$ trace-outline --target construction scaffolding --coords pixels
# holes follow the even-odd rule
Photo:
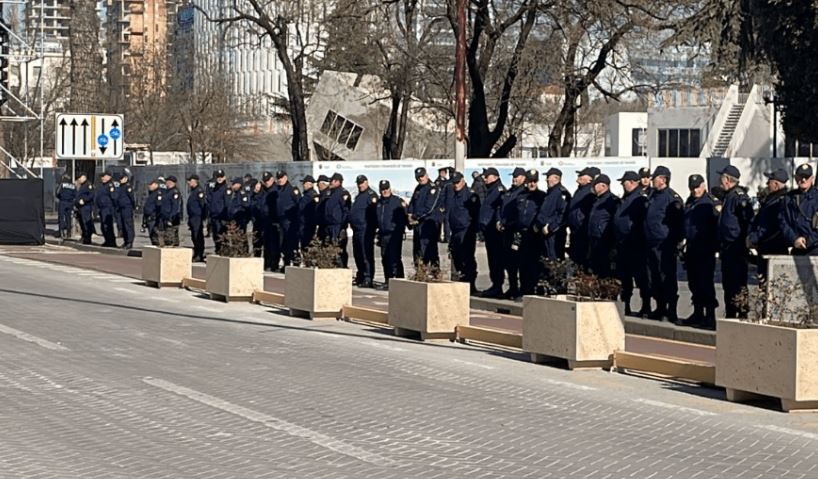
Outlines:
[[[45,150],[45,123],[44,78],[46,50],[46,20],[50,17],[54,27],[67,21],[67,12],[59,7],[64,5],[61,0],[0,0],[0,132],[3,136],[0,147],[0,175],[20,178],[33,177],[42,177],[42,161]],[[24,128],[24,156],[14,154],[6,142],[8,129],[16,124],[34,126],[32,135],[28,134],[31,128]],[[33,159],[27,154],[32,150],[39,151],[40,165],[39,175],[32,170]],[[25,13],[24,28],[13,22],[24,8]],[[16,69],[16,82],[12,82],[12,68]]]

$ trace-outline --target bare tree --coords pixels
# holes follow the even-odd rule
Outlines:
[[[99,48],[99,20],[96,10],[96,2],[92,0],[71,0],[71,17],[69,21],[69,47],[71,54],[70,83],[71,89],[69,109],[76,113],[104,112],[108,98],[104,74],[102,58]]]

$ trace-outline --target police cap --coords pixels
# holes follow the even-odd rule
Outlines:
[[[463,174],[458,171],[454,171],[456,172],[452,173],[451,178],[452,183],[458,183],[462,180],[464,179]]]
[[[173,181],[171,182],[177,183],[178,182],[176,177],[172,175],[166,178],[166,181]]]
[[[389,181],[387,180],[381,180],[379,183],[379,189],[380,191],[384,191],[391,188],[391,185]]]
[[[100,177],[108,176],[112,176],[112,172],[109,170],[104,170],[100,175]]]
[[[193,180],[199,181],[199,176],[195,174],[191,174],[187,179],[188,181]]]
[[[263,182],[266,182],[272,179],[273,179],[273,175],[271,172],[267,171],[263,172],[263,173],[261,178]]]
[[[692,190],[693,189],[697,188],[703,184],[704,183],[704,179],[702,175],[696,174],[694,174],[689,176],[688,181],[688,188]]]
[[[552,167],[553,168],[550,168],[546,171],[545,176],[548,177],[554,175],[559,176],[561,179],[562,175],[562,171],[556,168]]]
[[[215,171],[213,175],[214,178],[222,178],[226,176],[224,170],[220,169],[219,169]]]
[[[628,181],[637,181],[637,183],[640,179],[640,175],[633,171],[626,171],[621,178],[620,177],[617,181],[621,182]]]
[[[529,182],[538,182],[539,180],[539,172],[535,169],[531,169],[526,172],[526,181]]]
[[[598,174],[600,175],[596,176],[592,182],[592,185],[601,184],[599,183],[604,184],[610,186],[611,181],[608,175],[604,174]]]
[[[496,168],[490,167],[488,168],[483,169],[482,176],[486,177],[487,176],[492,175],[500,177],[499,171]]]
[[[159,183],[158,179],[154,178],[153,178],[147,183],[150,184],[157,184]],[[80,175],[83,176],[85,175]]]
[[[592,178],[594,178],[599,175],[602,171],[598,168],[596,167],[587,167],[579,171],[577,171],[577,175],[580,176],[588,176]]]
[[[739,179],[740,177],[740,171],[735,166],[731,165],[726,165],[722,170],[718,171],[719,176],[720,175],[727,175],[733,178]]]
[[[442,166],[438,168],[439,173],[440,172],[444,172],[444,171],[448,173],[449,171],[449,167],[447,166]]]
[[[426,169],[422,167],[419,167],[414,170],[415,179],[418,180],[423,177],[427,175],[427,173]]]
[[[773,171],[765,173],[765,175],[769,180],[773,180],[778,181],[782,183],[786,183],[789,179],[787,172],[784,169],[780,168]]]
[[[478,178],[481,176],[481,173],[476,170],[475,170],[471,173],[471,177],[476,180]]]
[[[318,182],[330,182],[330,178],[327,176],[323,174],[320,174],[318,178]]]
[[[363,175],[358,175],[356,178],[356,184],[359,185],[369,180],[368,179],[365,175],[361,174]]]
[[[639,169],[639,178],[649,178],[651,177],[651,173],[649,167],[643,167]]]
[[[527,173],[525,169],[521,167],[516,167],[511,174],[512,177],[516,177],[521,176],[527,177]]]
[[[336,181],[343,182],[344,178],[343,177],[340,173],[334,173],[331,178],[332,181]]]
[[[130,178],[130,173],[128,170],[124,170],[119,176],[120,179],[125,178]]]
[[[303,178],[302,183],[315,183],[315,179],[311,175],[307,175]]]
[[[811,166],[807,163],[805,163],[796,168],[795,175],[796,178],[808,178],[813,176],[813,170]]]
[[[276,170],[276,179],[280,179],[287,176],[287,175],[286,171],[282,170],[278,170],[277,172]]]
[[[234,177],[231,183],[234,184],[241,184],[243,183],[243,179],[240,177]]]
[[[671,176],[671,172],[670,171],[667,167],[663,166],[657,166],[654,171],[652,175],[652,177],[662,176],[667,178],[669,180]]]

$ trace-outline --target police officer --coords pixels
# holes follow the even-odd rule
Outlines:
[[[104,242],[102,246],[107,247],[116,247],[116,243],[114,227],[114,219],[116,211],[115,200],[116,188],[112,181],[112,173],[106,170],[100,175],[101,183],[100,187],[96,191],[94,197],[94,202],[100,218],[100,223]]]
[[[250,216],[250,197],[244,192],[242,177],[237,177],[232,180],[230,189],[224,191],[227,210],[227,218],[228,224],[242,232],[246,231]],[[239,252],[244,254],[249,253],[249,246],[246,239],[233,247],[237,247]]]
[[[392,193],[390,182],[382,179],[379,184],[381,195],[377,205],[376,216],[378,227],[378,239],[381,250],[381,257],[386,287],[388,288],[389,278],[404,278],[404,268],[402,260],[402,246],[408,218],[406,209],[407,205],[403,199],[396,196]]]
[[[751,223],[748,235],[748,247],[755,248],[759,256],[758,269],[760,275],[766,277],[767,263],[765,257],[771,255],[787,255],[790,245],[785,238],[779,225],[779,221],[785,211],[787,194],[786,184],[790,178],[784,169],[779,169],[764,174],[767,178],[767,194],[761,202],[760,209]]]
[[[284,267],[292,265],[298,246],[299,221],[298,212],[298,206],[301,196],[300,190],[289,182],[287,172],[283,170],[276,171],[276,199],[275,222],[280,227],[279,248],[282,254]]]
[[[596,198],[588,215],[589,262],[590,272],[602,278],[608,278],[612,276],[613,270],[611,266],[614,259],[615,234],[614,229],[614,219],[620,199],[610,191],[610,178],[604,174],[600,174],[591,182],[593,193]]]
[[[519,227],[519,212],[517,203],[520,195],[524,193],[526,189],[527,172],[524,168],[518,167],[512,171],[512,186],[503,194],[499,221],[496,227],[503,235],[505,260],[504,264],[509,284],[509,289],[503,293],[503,297],[509,299],[515,299],[520,297],[519,280],[520,256],[520,244],[522,239]]]
[[[619,180],[623,187],[624,193],[621,201],[614,216],[614,230],[616,241],[617,258],[616,263],[616,277],[620,280],[622,288],[620,297],[625,306],[625,314],[629,316],[633,315],[630,303],[634,287],[634,283],[639,290],[641,301],[641,307],[637,315],[645,318],[650,312],[650,292],[647,282],[647,269],[645,259],[645,240],[643,228],[645,217],[647,198],[642,192],[640,175],[633,171],[626,171]]]
[[[785,211],[780,221],[783,234],[787,241],[792,246],[791,255],[807,255],[811,256],[818,255],[818,192],[814,186],[813,168],[808,164],[803,164],[795,169],[795,178],[798,188],[790,192],[787,197],[787,203]]]
[[[600,170],[595,167],[587,167],[577,173],[577,181],[578,187],[568,207],[567,219],[570,230],[570,242],[569,257],[576,265],[582,268],[589,268],[589,262],[588,215],[595,200],[591,183],[594,178],[600,174]]]
[[[199,183],[199,176],[194,174],[187,178],[189,193],[186,210],[187,212],[187,223],[190,230],[191,238],[193,245],[193,262],[204,262],[204,250],[205,246],[204,227],[205,220],[208,216],[206,195]]]
[[[331,193],[329,188],[330,178],[323,174],[318,176],[318,199],[316,206],[315,215],[318,239],[322,242],[326,241],[327,237],[326,219],[326,215],[325,211],[326,207],[326,201]]]
[[[689,177],[688,184],[690,195],[686,201],[684,216],[685,246],[684,263],[687,271],[688,283],[691,292],[694,311],[692,315],[685,319],[684,325],[705,327],[709,329],[715,328],[715,310],[718,306],[714,283],[715,257],[718,246],[718,200],[708,192],[702,175],[694,174]]]
[[[424,167],[415,168],[415,176],[417,183],[410,203],[408,207],[409,221],[414,228],[413,243],[413,256],[416,267],[419,262],[433,269],[439,268],[439,260],[438,243],[440,235],[441,213],[446,208],[441,202],[441,191],[430,180]]]
[[[648,257],[648,277],[652,296],[656,302],[656,309],[649,315],[650,319],[677,321],[676,310],[678,299],[677,268],[677,257],[678,245],[683,237],[683,205],[681,197],[669,187],[671,172],[667,167],[657,166],[653,174],[653,183],[651,193],[647,200],[644,228]]]
[[[361,287],[372,288],[375,269],[374,264],[374,249],[375,235],[377,228],[377,221],[376,212],[378,200],[378,195],[369,187],[368,178],[364,175],[358,175],[356,181],[358,193],[353,202],[350,210],[349,219],[353,234],[353,255],[356,266],[355,284]]]
[[[276,182],[275,175],[269,171],[265,171],[262,175],[261,180],[261,187],[259,192],[254,199],[259,222],[258,225],[254,223],[254,228],[258,226],[258,230],[262,237],[263,248],[264,266],[265,271],[278,271],[281,255],[280,225],[276,222],[278,189]]]
[[[170,245],[176,247],[180,246],[180,241],[179,230],[183,215],[183,201],[181,193],[177,187],[177,178],[174,176],[168,176],[165,181],[167,198],[172,203],[171,210],[172,214],[170,227],[166,230],[166,240],[170,240]]]
[[[521,260],[519,264],[520,284],[520,291],[522,295],[529,295],[537,293],[539,280],[541,276],[543,263],[542,259],[544,243],[542,232],[544,225],[538,221],[538,216],[546,196],[545,192],[538,188],[539,174],[537,170],[531,169],[526,172],[525,189],[517,198],[517,225],[520,238],[519,254]]]
[[[503,198],[506,190],[500,179],[499,171],[495,168],[491,167],[484,169],[483,174],[485,190],[485,195],[480,204],[479,221],[479,230],[482,234],[486,250],[491,287],[482,292],[482,296],[488,298],[498,298],[502,296],[505,278],[504,265],[504,254],[503,233],[499,231],[496,226],[500,220]]]
[[[450,228],[449,252],[451,257],[452,278],[462,282],[469,282],[471,294],[476,294],[477,265],[475,255],[480,208],[480,200],[476,192],[467,187],[463,173],[455,171],[451,177],[451,191],[446,195],[444,209]]]
[[[747,286],[749,261],[749,252],[747,246],[747,235],[753,215],[752,205],[745,189],[739,185],[740,172],[735,166],[729,165],[719,171],[721,184],[725,191],[725,196],[718,224],[722,281],[724,291],[725,313],[728,318],[745,318],[747,313],[744,309],[737,307],[734,303],[736,296]]]
[[[250,206],[250,215],[252,219],[253,226],[252,241],[252,251],[253,257],[262,257],[264,249],[264,227],[265,221],[268,216],[266,206],[266,195],[267,193],[261,180],[251,179]]]
[[[438,178],[433,182],[439,192],[439,200],[441,205],[445,205],[447,196],[451,191],[451,183],[452,185],[451,177],[454,169],[450,167],[442,167],[438,169]],[[448,243],[451,233],[450,226],[445,215],[442,215],[442,243]]]
[[[134,226],[134,217],[135,201],[132,187],[130,183],[130,176],[126,169],[120,177],[119,183],[116,189],[116,195],[115,202],[118,213],[119,223],[118,227],[124,242],[122,247],[127,250],[132,248],[135,235]]]
[[[643,195],[647,196],[651,193],[653,188],[652,183],[651,173],[649,167],[643,167],[639,169],[640,189]]]
[[[568,206],[571,200],[571,193],[561,184],[562,171],[554,167],[548,169],[545,174],[548,187],[543,205],[540,211],[540,221],[543,226],[543,233],[545,237],[544,256],[548,261],[564,260],[565,243],[567,238],[565,223]]]
[[[58,201],[58,218],[59,230],[57,234],[57,238],[70,238],[72,235],[72,214],[74,207],[74,203],[77,196],[77,188],[68,175],[63,175],[56,191],[56,197]]]
[[[319,195],[315,188],[315,180],[310,174],[303,178],[302,182],[303,192],[299,201],[298,207],[300,220],[299,225],[299,236],[300,250],[304,250],[308,248],[313,239],[316,235],[317,224],[316,219],[316,213],[318,205],[320,201]]]
[[[472,172],[472,179],[471,190],[475,192],[482,203],[485,199],[487,191],[485,181],[483,175],[478,171],[476,170]]]
[[[216,254],[220,254],[222,250],[222,243],[221,236],[226,229],[227,213],[227,197],[226,193],[228,189],[226,182],[225,172],[220,169],[214,172],[213,177],[213,181],[209,183],[206,196],[208,206],[209,222],[209,226],[214,242]]]
[[[143,205],[142,226],[142,231],[147,231],[150,241],[153,246],[160,246],[157,228],[158,228],[159,208],[159,200],[163,192],[159,187],[159,183],[157,179],[152,179],[148,185],[148,194]]]
[[[326,190],[329,192],[324,211],[326,223],[326,237],[325,241],[338,246],[340,250],[337,261],[340,266],[346,268],[348,263],[347,241],[348,243],[347,230],[349,222],[349,216],[351,205],[351,198],[349,192],[343,188],[343,176],[339,173],[334,173],[330,179],[330,187]]]

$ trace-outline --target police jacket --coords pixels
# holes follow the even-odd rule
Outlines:
[[[227,182],[221,183],[214,182],[209,184],[206,196],[208,207],[208,212],[211,219],[218,220],[226,220],[228,216],[227,209],[227,203],[228,197],[225,192],[229,189],[226,183]]]
[[[716,253],[718,242],[718,221],[719,215],[717,207],[719,201],[709,193],[705,193],[701,198],[695,198],[691,195],[686,201],[684,215],[684,229],[687,251],[707,252]]]
[[[115,197],[116,189],[113,182],[109,181],[106,183],[102,183],[97,189],[94,196],[94,202],[98,210],[102,213],[112,213],[115,209]]]
[[[566,213],[568,205],[571,199],[570,193],[560,184],[557,184],[547,190],[543,203],[538,213],[537,223],[543,228],[548,227],[548,236],[555,234],[563,228],[565,224]]]
[[[115,197],[116,208],[121,212],[128,214],[132,213],[135,207],[135,201],[133,193],[133,188],[130,183],[121,184],[116,188]]]
[[[77,196],[76,186],[72,182],[68,181],[69,182],[63,182],[57,186],[56,197],[59,202],[59,206],[61,210],[72,209],[74,205],[74,202]]]
[[[502,195],[502,202],[499,221],[502,226],[507,230],[512,231],[518,228],[519,221],[518,200],[521,194],[525,193],[525,187],[516,185],[514,185]]]
[[[207,215],[207,201],[206,196],[200,185],[190,190],[187,202],[187,208],[186,208],[188,219],[188,224],[195,222],[201,222]]]
[[[298,204],[301,197],[300,191],[288,182],[283,185],[277,185],[273,187],[275,198],[275,211],[275,219],[277,223],[289,223],[298,221]]]
[[[299,201],[298,207],[300,219],[303,225],[314,226],[316,223],[316,211],[320,200],[318,193],[315,189],[308,189],[303,192]]]
[[[537,223],[538,214],[542,205],[545,200],[546,194],[544,191],[538,189],[533,191],[528,190],[525,188],[520,188],[524,190],[517,198],[517,225],[519,230],[524,232],[537,233],[542,229],[542,224]],[[537,258],[531,258],[532,261],[537,261]]]
[[[818,244],[818,191],[814,185],[804,193],[799,189],[792,190],[787,196],[787,202],[784,213],[780,221],[781,230],[789,246],[793,245],[796,239],[803,236],[806,240],[808,250],[815,248]]]
[[[349,222],[354,231],[362,231],[367,229],[376,230],[376,210],[378,199],[378,195],[370,188],[363,192],[359,192],[352,203],[349,216]]]
[[[268,219],[266,200],[268,192],[263,186],[259,191],[252,191],[249,193],[250,203],[250,215],[254,223],[254,227],[260,228],[262,224]]]
[[[157,202],[159,206],[159,217],[161,221],[168,225],[179,225],[181,221],[182,211],[182,202],[181,195],[175,187],[164,191],[163,191],[157,199]]]
[[[398,197],[393,194],[389,198],[381,196],[377,203],[376,215],[378,226],[378,235],[385,236],[395,234],[403,235],[405,231],[408,221],[406,209],[407,205],[403,199]]]
[[[445,214],[451,231],[458,232],[472,229],[476,231],[480,209],[480,201],[477,194],[468,188],[464,187],[459,191],[452,190],[446,195]]]
[[[647,245],[653,247],[668,243],[675,244],[681,241],[683,237],[683,205],[681,197],[669,187],[659,190],[653,189],[646,202],[646,213],[643,228]]]
[[[620,201],[618,197],[609,191],[597,197],[593,204],[588,216],[588,236],[593,239],[613,242],[615,238],[613,220]],[[607,246],[613,246],[612,244]]]
[[[157,189],[156,190],[149,192],[144,203],[143,208],[143,225],[146,225],[150,222],[147,220],[154,220],[158,217],[159,205],[158,197],[162,194],[162,190]]]
[[[487,185],[482,177],[478,177],[473,180],[471,186],[471,190],[476,194],[477,194],[481,204],[484,202],[487,194]],[[495,183],[499,183],[498,179]]]
[[[332,193],[331,188],[327,188],[322,191],[317,191],[317,199],[313,199],[316,203],[315,216],[315,221],[317,226],[323,226],[327,224],[326,211],[326,207],[327,201]]]
[[[735,186],[726,192],[718,224],[718,232],[721,245],[726,245],[738,242],[743,245],[753,216],[752,206],[744,188],[739,186]]]
[[[588,230],[587,225],[588,216],[595,200],[595,197],[592,192],[591,183],[578,187],[575,193],[569,204],[568,209],[567,223],[571,229],[571,233],[581,236],[585,236]]]
[[[787,254],[788,248],[791,244],[787,242],[780,227],[780,219],[785,212],[787,195],[787,191],[783,189],[773,193],[769,193],[762,203],[758,212],[751,223],[748,234],[748,238],[760,254]]]
[[[226,189],[224,193],[227,204],[227,219],[234,222],[241,227],[245,227],[250,217],[250,198],[242,188],[237,191],[233,191],[232,189]]]
[[[495,230],[498,220],[499,222],[503,201],[503,196],[506,190],[500,179],[489,185],[485,185],[485,197],[481,201],[479,216],[479,224],[481,231]]]
[[[338,188],[328,189],[329,193],[324,210],[326,225],[331,226],[339,226],[345,229],[348,224],[351,201],[349,192],[342,187],[336,187]]]
[[[643,195],[641,188],[638,187],[631,192],[624,194],[614,215],[614,231],[616,240],[618,244],[638,245],[644,243],[644,235],[643,226],[645,218],[647,197]]]
[[[424,185],[418,184],[415,189],[410,203],[408,207],[408,213],[419,222],[428,221],[434,221],[439,223],[441,220],[441,211],[445,208],[440,198],[442,193],[438,187],[430,182]]]
[[[93,206],[94,196],[94,186],[89,182],[87,182],[82,184],[79,188],[76,199],[76,204],[78,208],[88,208]]]

